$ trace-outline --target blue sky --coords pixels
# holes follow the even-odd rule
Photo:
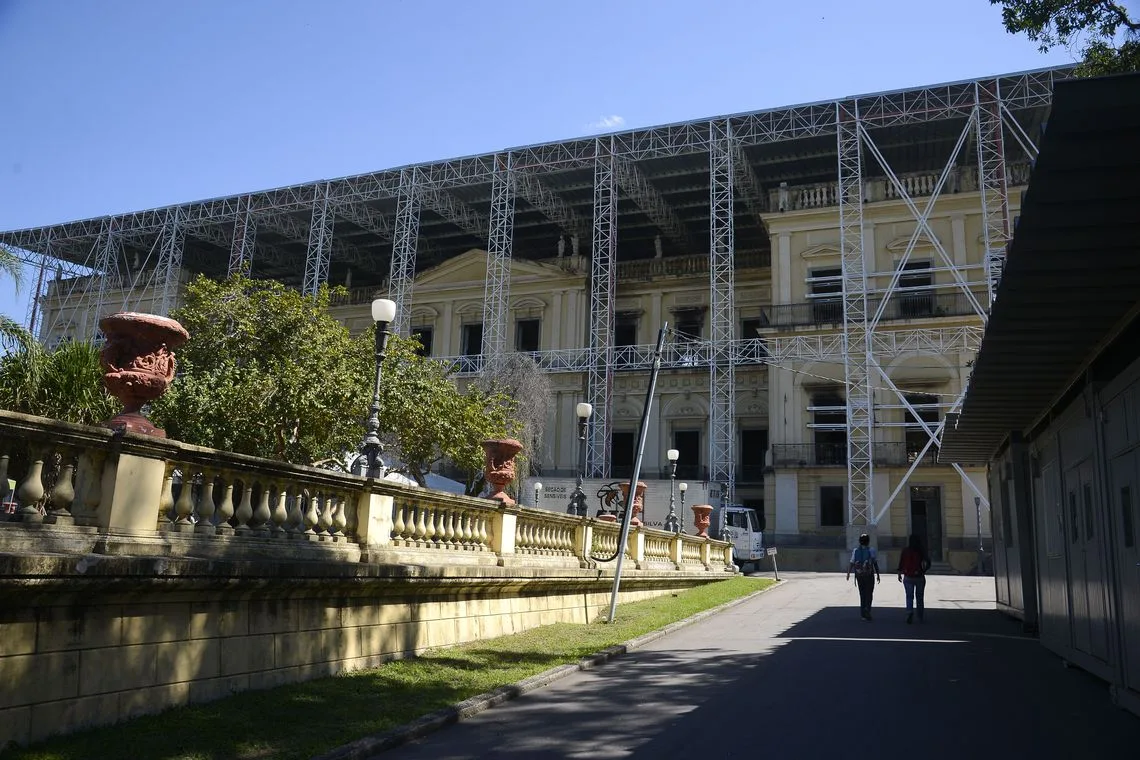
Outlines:
[[[572,2],[419,0],[199,0],[180,3],[149,0],[0,0],[0,230],[35,226],[587,134],[1061,64],[1073,59],[1066,50],[1040,55],[1032,43],[1003,31],[999,10],[985,0],[822,0],[794,3],[752,0],[576,0]],[[23,321],[33,273],[19,295],[0,282],[0,311]]]

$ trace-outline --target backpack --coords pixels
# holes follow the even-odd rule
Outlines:
[[[920,553],[912,549],[908,548],[902,552],[900,559],[899,571],[906,577],[916,577],[921,575],[923,562]]]
[[[872,550],[868,547],[859,546],[856,550],[854,557],[854,564],[855,574],[857,577],[862,576],[873,575],[875,571],[875,558]]]

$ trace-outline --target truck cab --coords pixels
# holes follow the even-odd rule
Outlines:
[[[735,564],[743,570],[745,564],[753,564],[755,572],[760,569],[760,564],[766,555],[762,531],[758,525],[755,511],[751,508],[740,505],[723,505],[713,509],[710,522],[710,534],[714,538],[731,542],[734,547],[733,557]]]

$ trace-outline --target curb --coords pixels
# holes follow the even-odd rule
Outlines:
[[[441,709],[386,732],[370,735],[341,746],[310,760],[368,760],[383,752],[428,735],[508,701],[544,687],[580,671],[588,670],[642,647],[671,633],[741,604],[782,585],[785,581],[776,581],[772,586],[714,607],[583,658],[576,663],[561,665],[513,684],[474,696],[451,706]]]

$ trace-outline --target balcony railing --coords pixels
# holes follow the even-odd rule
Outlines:
[[[838,205],[838,183],[833,181],[813,184],[779,187],[769,191],[768,206],[770,211],[792,211],[833,207]],[[907,195],[912,198],[933,196],[940,172],[924,171],[896,175]],[[900,199],[902,195],[894,183],[885,177],[868,177],[862,182],[863,199],[867,202],[874,202]],[[943,195],[977,191],[977,173],[974,167],[964,166],[952,169],[942,190]],[[1027,184],[1031,166],[1026,162],[1011,162],[1006,165],[1006,178],[1009,186],[1019,186]]]
[[[975,313],[973,303],[963,292],[943,293],[910,291],[895,293],[888,299],[882,318],[889,321],[938,317],[971,315]],[[801,326],[842,324],[843,318],[843,301],[838,298],[826,298],[804,303],[785,304],[762,307],[761,322],[763,328],[777,328]],[[868,312],[873,315],[882,301],[882,296],[869,296],[868,301]]]
[[[772,466],[777,469],[786,468],[809,467],[847,466],[847,445],[842,443],[810,443],[808,444],[775,444],[771,445],[772,455]],[[882,467],[908,467],[917,459],[920,452],[906,442],[873,442],[872,459],[874,465]],[[932,447],[918,464],[921,466],[936,466],[936,451]]]
[[[647,259],[621,262],[617,263],[617,274],[619,281],[625,282],[633,280],[649,280],[662,277],[700,275],[707,274],[709,270],[709,257],[703,254],[653,259]],[[766,268],[771,267],[771,256],[769,251],[755,251],[751,252],[737,252],[734,258],[735,270]]]

